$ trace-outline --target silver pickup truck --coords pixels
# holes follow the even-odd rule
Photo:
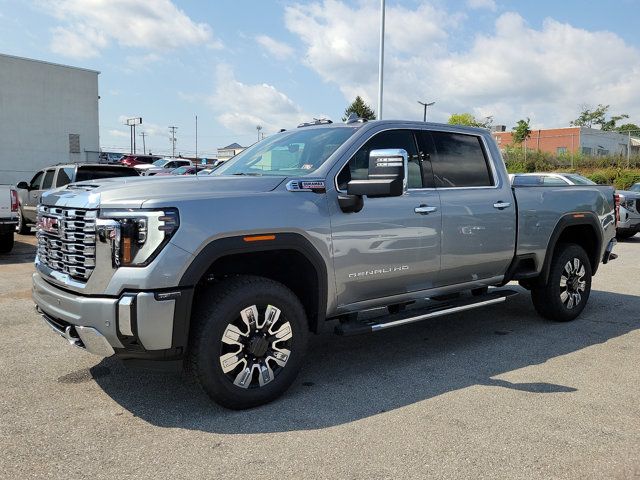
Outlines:
[[[18,197],[16,189],[12,186],[8,185],[0,185],[0,254],[5,253],[9,253],[13,249],[14,243],[14,232],[18,223]]]
[[[516,291],[496,288],[515,280],[531,292],[535,309],[544,317],[558,321],[572,321],[586,307],[592,280],[601,262],[607,263],[615,243],[616,211],[613,188],[593,186],[512,188],[498,148],[487,130],[407,121],[350,121],[345,124],[307,124],[269,137],[245,150],[207,177],[101,180],[77,183],[44,194],[38,209],[38,248],[32,295],[46,323],[71,344],[103,356],[115,355],[130,363],[165,362],[165,366],[186,366],[213,400],[229,408],[247,408],[270,401],[288,389],[301,367],[309,333],[333,329],[342,336],[376,331],[439,316],[503,302]]]

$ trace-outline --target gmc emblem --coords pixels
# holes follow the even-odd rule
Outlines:
[[[43,231],[48,233],[57,234],[59,233],[59,226],[58,219],[50,217],[43,217],[40,222],[40,226]]]

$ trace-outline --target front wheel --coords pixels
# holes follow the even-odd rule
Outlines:
[[[242,409],[254,407],[271,401],[287,390],[298,374],[306,351],[308,332],[308,325],[304,309],[297,297],[285,286],[269,279],[251,276],[239,276],[224,281],[200,293],[200,299],[192,317],[193,325],[190,346],[190,367],[198,383],[215,402],[230,409]]]
[[[587,254],[583,248],[575,244],[562,244],[557,249],[552,260],[547,286],[531,289],[531,295],[535,309],[542,316],[553,321],[570,321],[576,318],[583,310],[588,300],[590,294],[592,278],[592,270]]]

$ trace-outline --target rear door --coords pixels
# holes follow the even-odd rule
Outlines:
[[[438,282],[442,286],[491,279],[504,275],[514,255],[516,236],[516,210],[510,183],[499,176],[488,153],[488,147],[481,135],[442,131],[423,132],[423,140],[427,146],[432,166],[435,185],[440,197],[442,216],[442,253],[441,270]]]
[[[423,170],[414,130],[408,129],[394,129],[379,132],[366,141],[352,156],[336,175],[335,182],[339,192],[346,192],[347,183],[352,179],[368,179],[369,151],[376,149],[405,149],[408,154],[408,187],[405,194],[398,197],[364,198],[364,208],[356,213],[344,213],[339,208],[336,194],[330,200],[334,268],[336,279],[338,302],[340,306],[428,289],[434,285],[440,268],[440,233],[441,221],[440,202],[437,190],[427,188],[433,181],[430,170]]]

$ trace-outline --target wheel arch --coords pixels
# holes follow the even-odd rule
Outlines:
[[[592,273],[594,276],[600,264],[600,254],[604,241],[601,227],[597,216],[591,212],[575,212],[563,215],[557,223],[550,237],[541,271],[536,283],[543,285],[547,283],[551,267],[551,263],[556,252],[558,245],[564,243],[573,243],[582,247],[586,251],[591,267]]]
[[[328,287],[327,269],[323,258],[311,242],[301,235],[294,233],[269,234],[270,240],[250,242],[245,241],[245,236],[227,237],[215,240],[206,245],[196,256],[183,275],[179,283],[181,287],[195,287],[210,276],[217,277],[238,274],[251,274],[273,279],[290,288],[299,298],[306,310],[310,331],[318,333],[322,328],[326,314]]]

